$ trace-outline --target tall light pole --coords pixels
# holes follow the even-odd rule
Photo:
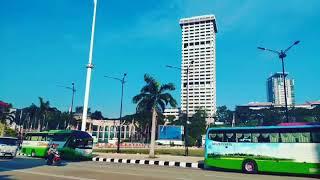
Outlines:
[[[72,87],[64,86],[60,86],[59,84],[59,87],[62,87],[68,89],[72,91],[72,95],[71,104],[69,112],[72,117],[73,110],[74,98],[74,96],[76,91],[75,87],[75,83],[73,81],[72,83]],[[67,126],[69,126],[68,124]]]
[[[92,27],[91,38],[90,47],[89,58],[89,62],[87,66],[87,67],[86,86],[85,91],[84,103],[82,117],[82,124],[81,129],[82,131],[86,131],[86,122],[87,118],[88,104],[89,98],[90,88],[91,72],[93,67],[92,60],[93,49],[94,35],[95,26],[96,14],[97,0],[94,0],[94,7],[93,18]]]
[[[189,78],[190,68],[192,64],[193,66],[194,61],[191,61],[186,70],[187,78],[187,86],[186,84],[187,91],[186,108],[186,120],[184,124],[185,124],[184,130],[185,146],[185,156],[188,156],[188,135],[187,137],[188,132],[187,128],[189,120]],[[166,67],[171,68],[183,70],[182,68],[169,65],[166,65]]]
[[[284,86],[285,103],[285,110],[286,122],[289,122],[288,106],[287,101],[287,94],[286,87],[285,74],[284,59],[287,55],[286,53],[294,46],[298,44],[299,44],[300,41],[295,41],[293,44],[284,50],[278,51],[266,48],[260,47],[258,47],[258,49],[271,52],[277,54],[280,59],[281,59],[282,67],[282,74]]]
[[[67,86],[63,86],[59,85],[57,86],[62,87],[72,91],[72,95],[71,104],[69,111],[69,112],[71,115],[73,111],[74,97],[76,91],[75,87],[75,83],[73,82],[72,81],[72,86],[71,87]]]
[[[120,110],[120,120],[118,133],[118,137],[117,141],[118,139],[117,148],[117,153],[120,153],[120,144],[121,132],[122,120],[122,116],[123,100],[123,96],[124,88],[125,78],[127,75],[125,72],[122,79],[108,76],[104,76],[104,77],[109,78],[120,81],[121,83],[121,95]]]

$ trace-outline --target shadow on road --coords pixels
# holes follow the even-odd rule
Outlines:
[[[7,175],[0,175],[0,179],[3,180],[12,180],[14,179],[9,177],[11,176]]]
[[[3,172],[7,171],[20,170],[33,168],[40,167],[48,166],[45,161],[44,159],[36,158],[21,157],[17,157],[13,159],[5,159],[1,158],[0,161],[0,173]],[[68,163],[64,162],[59,166],[64,166]],[[4,179],[1,177],[0,175],[0,179]]]

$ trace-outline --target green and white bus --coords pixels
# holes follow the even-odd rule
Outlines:
[[[86,132],[74,130],[49,130],[51,131],[36,132],[28,133],[26,134],[21,147],[21,153],[25,154],[29,156],[38,157],[45,157],[50,143],[58,144],[58,151],[63,151],[67,149],[72,150],[75,152],[84,156],[88,156],[92,154],[93,143],[93,139],[91,135]]]
[[[210,128],[207,130],[205,146],[205,166],[219,169],[238,170],[248,173],[268,172],[275,173],[291,173],[319,175],[320,173],[320,125],[305,125],[303,126],[285,126],[251,127],[216,128]]]

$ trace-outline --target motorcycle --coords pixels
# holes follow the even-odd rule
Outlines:
[[[46,161],[46,164],[49,165],[55,165],[57,166],[61,164],[61,158],[58,152],[59,151],[54,151],[48,150]]]

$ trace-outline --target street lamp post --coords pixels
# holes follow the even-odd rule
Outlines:
[[[189,78],[190,68],[192,64],[193,66],[194,61],[191,61],[189,66],[188,66],[186,70],[187,78],[187,83],[186,87],[187,89],[186,110],[186,120],[184,130],[185,146],[185,156],[188,156],[188,135],[187,137],[188,132],[187,128],[189,120]],[[182,70],[182,68],[177,67],[169,65],[166,65],[166,67],[171,68],[178,69]]]
[[[285,103],[285,111],[286,121],[289,122],[288,106],[287,101],[287,93],[286,89],[285,72],[284,59],[287,55],[286,53],[294,46],[298,44],[299,44],[300,41],[295,41],[293,44],[283,51],[283,50],[279,51],[281,52],[274,50],[262,47],[258,47],[258,49],[271,52],[277,54],[280,59],[281,59],[282,69],[282,74],[284,86]]]
[[[69,112],[72,117],[73,110],[74,98],[74,96],[76,91],[75,87],[75,83],[73,82],[72,82],[72,87],[64,86],[60,86],[59,84],[59,87],[62,87],[68,89],[72,91],[72,95],[71,104]]]
[[[122,121],[122,117],[123,101],[123,96],[124,88],[125,78],[127,75],[125,72],[122,79],[108,76],[104,76],[104,77],[113,79],[117,80],[121,82],[121,95],[120,110],[120,121],[119,126],[118,137],[117,141],[118,139],[117,149],[117,153],[120,153],[120,145],[121,131]]]
[[[93,49],[94,35],[95,26],[96,14],[97,0],[94,0],[94,6],[93,19],[91,36],[90,47],[89,58],[89,62],[87,66],[86,86],[85,90],[84,103],[82,117],[82,124],[81,129],[82,131],[86,131],[86,125],[88,106],[90,89],[91,73],[93,67],[92,60]]]
[[[72,87],[57,85],[60,87],[62,87],[68,89],[72,91],[72,95],[71,104],[69,112],[71,115],[73,111],[74,97],[76,91],[74,82],[72,82]]]

